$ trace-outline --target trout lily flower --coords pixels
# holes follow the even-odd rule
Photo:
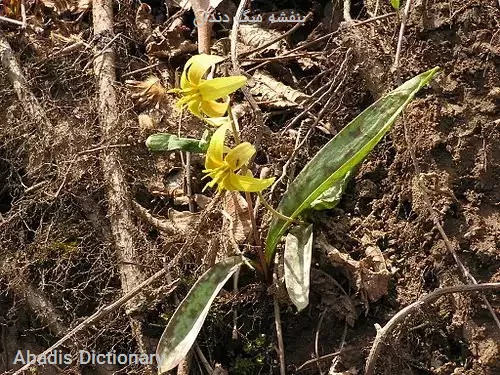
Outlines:
[[[224,60],[224,58],[219,56],[203,54],[199,54],[192,57],[188,60],[185,66],[181,77],[180,88],[169,90],[170,93],[180,93],[183,97],[175,104],[180,108],[186,108],[197,117],[201,118],[205,115],[209,117],[221,117],[227,112],[229,104],[229,94],[244,86],[247,80],[244,76],[221,77],[207,80],[203,78],[212,66]]]
[[[273,182],[274,178],[261,179],[252,177],[250,172],[246,175],[237,174],[249,161],[256,151],[254,147],[248,142],[241,143],[232,149],[228,149],[224,147],[225,134],[228,129],[228,125],[221,125],[214,133],[211,139],[207,152],[205,163],[205,169],[203,172],[209,174],[204,177],[209,177],[212,179],[205,187],[213,187],[216,183],[219,191],[223,190],[234,191],[259,192],[270,186]]]

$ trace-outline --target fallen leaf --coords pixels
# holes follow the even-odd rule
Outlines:
[[[251,232],[251,222],[248,210],[248,205],[246,201],[239,192],[232,191],[228,191],[224,196],[222,203],[223,210],[229,214],[230,220],[223,215],[223,233],[227,233],[231,231],[235,241],[237,244],[241,244],[245,243]]]
[[[264,29],[259,26],[255,25],[249,25],[241,24],[238,30],[241,41],[246,45],[250,46],[253,48],[258,48],[266,44],[271,40],[278,38],[283,34],[279,32],[274,30],[268,30]],[[283,52],[285,48],[285,45],[283,41],[278,41],[267,47],[266,47],[264,51],[279,52]]]
[[[368,301],[375,302],[388,293],[388,283],[390,279],[390,273],[386,266],[384,258],[379,248],[375,246],[368,246],[365,251],[366,257],[359,261],[352,259],[349,254],[342,253],[322,240],[320,246],[326,250],[327,256],[333,265],[345,267],[351,275],[357,290],[361,293],[362,297]]]
[[[161,28],[156,28],[149,37],[147,42],[146,51],[150,57],[153,57],[169,59],[173,57],[193,52],[197,50],[197,45],[189,40],[184,29],[180,28],[176,28],[162,32]]]
[[[310,99],[310,96],[292,88],[278,81],[272,77],[258,70],[254,75],[253,78],[255,85],[250,88],[251,93],[259,99],[259,100],[269,102],[269,106],[277,108],[281,108],[294,107]]]
[[[198,220],[199,216],[199,213],[192,213],[188,211],[177,211],[173,209],[168,209],[168,216],[173,225],[182,233],[186,234],[192,229]]]

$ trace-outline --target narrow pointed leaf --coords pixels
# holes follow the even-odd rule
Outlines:
[[[216,264],[202,275],[194,285],[180,304],[171,318],[161,338],[157,348],[157,355],[159,370],[159,374],[164,373],[177,366],[185,357],[194,343],[208,313],[210,306],[226,282],[246,259],[242,256],[233,256],[222,261]]]
[[[309,225],[300,225],[292,229],[286,237],[284,256],[284,269],[285,283],[290,299],[297,308],[299,312],[305,308],[309,303],[310,273],[313,239],[313,227],[310,223]]]
[[[172,134],[162,133],[158,133],[152,135],[148,137],[146,141],[146,145],[150,151],[155,152],[163,152],[170,151],[179,150],[197,153],[204,153],[208,148],[208,143],[206,139],[202,139],[182,138]]]
[[[413,78],[375,102],[352,121],[321,149],[309,162],[290,185],[279,204],[278,211],[292,219],[298,217],[304,210],[308,209],[315,200],[335,184],[343,183],[344,176],[361,162],[389,130],[399,115],[414,97],[416,93],[430,81],[439,68],[436,67]],[[266,241],[266,258],[269,263],[274,255],[278,242],[290,224],[290,220],[275,219],[271,224]]]

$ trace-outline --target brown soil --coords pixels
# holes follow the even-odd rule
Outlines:
[[[402,81],[437,65],[442,70],[429,87],[421,91],[391,131],[361,165],[336,209],[313,213],[315,238],[310,305],[300,314],[282,297],[281,314],[287,371],[291,374],[362,374],[378,325],[384,325],[397,311],[437,288],[468,283],[430,217],[421,185],[425,185],[433,209],[458,256],[477,283],[500,282],[500,4],[495,0],[415,0],[404,36],[400,67],[391,72],[401,20],[393,16],[359,26],[338,29],[343,4],[284,0],[270,3],[256,1],[252,10],[265,12],[294,8],[303,13],[313,10],[313,20],[290,37],[282,50],[262,53],[261,57],[272,57],[336,30],[332,37],[304,49],[318,54],[274,61],[264,68],[272,77],[309,95],[335,80],[340,83],[327,105],[324,101],[311,110],[316,115],[326,106],[320,126],[297,156],[295,174],[330,138],[371,103]],[[157,217],[168,217],[168,210],[187,211],[180,154],[152,155],[143,144],[148,135],[160,131],[200,137],[204,130],[196,120],[179,121],[169,96],[155,110],[138,108],[125,84],[124,74],[160,60],[162,66],[132,76],[139,81],[153,72],[172,88],[175,69],[181,69],[190,54],[182,50],[156,61],[145,48],[145,38],[134,19],[138,4],[128,3],[115,8],[115,33],[122,33],[115,43],[120,124],[113,139],[103,139],[99,126],[90,48],[57,57],[50,56],[62,44],[48,34],[51,29],[67,37],[79,32],[91,44],[91,17],[86,15],[75,23],[76,15],[30,6],[27,13],[54,24],[37,33],[1,24],[0,34],[7,38],[20,61],[29,85],[45,110],[50,123],[33,121],[5,73],[0,76],[0,199],[0,373],[20,367],[11,365],[17,349],[42,352],[85,317],[118,298],[122,290],[119,263],[111,232],[105,185],[99,159],[102,144],[116,144],[130,197]],[[500,331],[480,295],[452,294],[410,316],[391,335],[377,361],[377,374],[500,375]],[[211,365],[219,364],[231,374],[279,373],[272,292],[249,271],[242,271],[238,293],[227,287],[213,306],[197,342]],[[120,309],[59,347],[62,352],[75,354],[80,349],[120,353],[153,352],[161,334],[176,305],[176,298],[156,292],[165,279],[148,288],[144,303],[128,315]],[[266,119],[254,174],[269,166],[271,175],[279,176],[294,146],[296,132],[303,133],[312,120],[299,121],[292,132],[281,131],[301,110],[273,108],[265,98],[260,104]],[[182,279],[175,296],[181,299],[208,265],[230,252],[221,230],[221,213],[213,209],[201,234],[173,269],[171,277]],[[141,257],[133,260],[144,277],[153,274],[180,251],[190,229],[169,236],[135,215],[134,244]],[[144,374],[151,370],[143,366],[109,369],[75,365],[60,369],[46,365],[39,373],[105,373]],[[351,17],[363,20],[373,15],[377,1],[352,0]],[[191,173],[193,193],[202,194],[203,158],[193,154]],[[252,115],[241,117],[242,138],[253,143],[258,132]],[[383,256],[388,277],[379,280],[367,253],[368,248]],[[176,32],[183,40],[196,41],[189,11]],[[166,22],[163,7],[152,2],[155,28]],[[490,293],[485,295],[500,317],[500,296]],[[301,367],[307,360],[341,350],[339,355]],[[139,112],[158,121],[153,128],[137,121]],[[233,310],[238,312],[238,339],[232,339]],[[276,206],[285,186],[281,184],[269,200]],[[392,12],[388,1],[380,0],[378,14]],[[212,37],[215,42],[229,34],[216,26]],[[269,218],[262,208],[258,218],[264,232]],[[131,327],[131,320],[139,323],[142,341]],[[196,361],[192,361],[191,374],[201,374]],[[225,0],[223,7],[228,12],[236,6]],[[419,171],[410,156],[413,147]],[[256,62],[245,63],[242,69],[250,69]],[[236,94],[235,102],[244,103],[242,95]],[[251,253],[249,245],[240,248]]]

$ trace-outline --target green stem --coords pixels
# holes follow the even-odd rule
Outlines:
[[[253,209],[253,203],[249,192],[245,192],[245,197],[247,202],[248,210],[251,222],[253,235],[256,247],[256,251],[260,261],[263,275],[265,280],[269,282],[269,267],[265,259],[265,256],[263,250],[263,245],[259,233],[257,226],[256,220]],[[237,145],[241,143],[241,139],[237,130],[235,122],[233,120],[233,115],[230,105],[228,111],[228,116],[230,121],[234,139],[236,144]],[[245,174],[247,167],[243,166],[241,169],[241,173]]]
[[[282,220],[289,222],[300,224],[304,224],[304,222],[298,219],[295,219],[282,214],[276,210],[268,203],[264,197],[261,192],[257,193],[261,201],[265,208],[269,211],[275,216]]]

